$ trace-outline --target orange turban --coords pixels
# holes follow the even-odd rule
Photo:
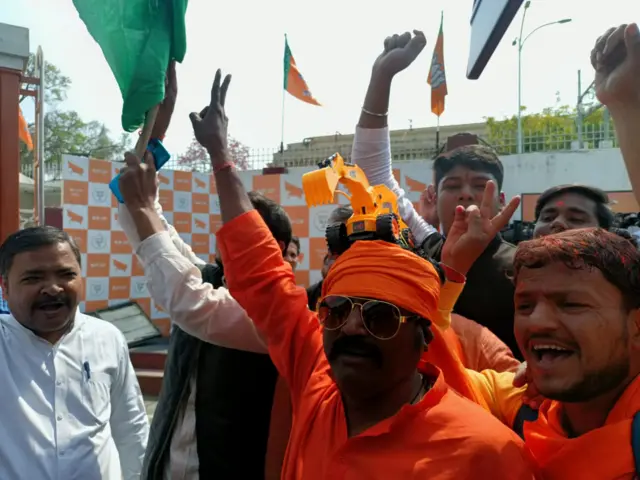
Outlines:
[[[430,320],[436,319],[437,315],[441,281],[435,267],[428,261],[396,245],[383,241],[358,241],[339,257],[329,271],[322,285],[322,297],[329,295],[340,295],[383,300]]]

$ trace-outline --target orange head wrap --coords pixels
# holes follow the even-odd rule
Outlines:
[[[371,298],[385,301],[416,314],[426,319],[433,320],[437,318],[437,314],[441,281],[437,271],[430,262],[396,245],[383,241],[358,241],[339,257],[329,271],[322,285],[322,297],[329,295],[341,295],[353,297]]]
[[[329,271],[323,283],[322,296],[331,295],[339,295],[377,299],[386,301],[421,316],[434,322],[439,328],[431,328],[434,337],[421,361],[435,364],[442,372],[449,386],[465,397],[485,407],[486,403],[469,379],[462,363],[456,352],[457,345],[444,335],[441,330],[448,327],[449,315],[446,319],[437,314],[441,283],[440,277],[434,266],[428,261],[396,245],[382,241],[358,241],[339,257]],[[438,320],[448,323],[442,325],[436,324]]]

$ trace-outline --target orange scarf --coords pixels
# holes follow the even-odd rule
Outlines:
[[[562,406],[560,402],[547,400],[542,404],[537,422],[525,423],[524,432],[527,445],[538,462],[546,480],[614,480],[635,478],[636,474],[631,439],[633,417],[640,409],[640,375],[627,388],[607,417],[605,424],[601,427],[576,438],[568,438],[562,427]]]

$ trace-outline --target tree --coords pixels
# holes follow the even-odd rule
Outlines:
[[[61,164],[63,154],[72,154],[107,160],[122,159],[125,151],[131,147],[131,134],[124,133],[114,140],[111,136],[109,130],[101,123],[96,121],[86,122],[81,118],[77,112],[63,110],[58,107],[67,99],[67,92],[71,85],[71,79],[63,75],[61,71],[53,64],[47,63],[45,69],[45,98],[44,137],[45,165]],[[33,161],[33,152],[29,152],[21,142],[20,149],[21,165],[31,165]],[[31,53],[25,73],[26,76],[35,76],[35,55]],[[29,125],[32,136],[35,136],[35,125]],[[22,96],[20,102],[30,97]],[[31,86],[26,89],[34,90],[35,86]]]
[[[46,86],[45,97],[45,103],[51,107],[65,100],[67,96],[67,91],[71,84],[71,79],[63,75],[59,69],[54,65],[50,63],[45,63],[45,82]],[[29,57],[25,72],[25,76],[30,77],[35,77],[35,54],[31,53]],[[31,91],[35,91],[36,85],[25,85],[25,89]],[[24,95],[20,97],[20,103],[28,97]]]
[[[577,140],[577,110],[567,105],[544,109],[541,113],[525,115],[526,107],[522,107],[523,148],[525,153],[540,151],[567,150],[571,149],[572,142]],[[488,132],[488,142],[502,154],[515,154],[517,150],[517,115],[497,121],[494,117],[486,117],[486,121]],[[583,139],[586,145],[597,146],[601,140],[605,140],[604,107],[594,111],[583,119]],[[613,138],[613,125],[609,124],[609,138]]]
[[[184,153],[178,157],[178,164],[188,167],[190,170],[200,172],[211,172],[211,162],[208,154],[204,148],[198,142],[194,137]],[[228,136],[227,144],[231,159],[235,164],[238,170],[249,170],[249,147],[232,137]]]

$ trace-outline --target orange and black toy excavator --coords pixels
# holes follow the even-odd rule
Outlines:
[[[330,253],[338,255],[344,253],[353,242],[360,240],[383,240],[413,248],[414,243],[409,229],[400,218],[396,195],[385,185],[371,186],[363,171],[359,166],[345,162],[341,155],[337,153],[318,164],[319,170],[303,174],[302,185],[304,191],[306,202],[309,207],[332,203],[336,194],[340,194],[349,199],[354,213],[345,224],[337,224],[327,225],[326,238]],[[336,189],[340,183],[347,187],[351,195]]]

